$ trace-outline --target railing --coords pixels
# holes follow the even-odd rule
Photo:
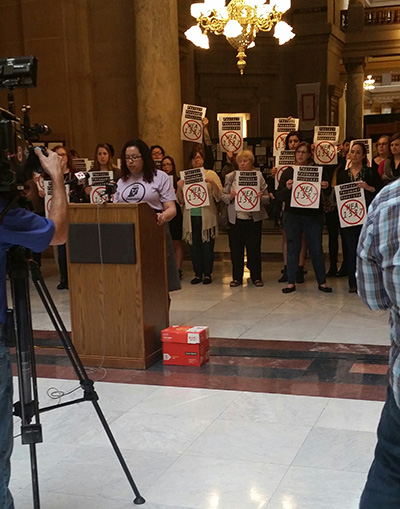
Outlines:
[[[383,25],[400,24],[400,7],[380,7],[376,8],[364,8],[364,25],[370,26],[373,25]],[[346,30],[348,26],[348,10],[341,10],[341,29]]]

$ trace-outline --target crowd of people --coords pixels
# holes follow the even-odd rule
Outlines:
[[[181,288],[184,242],[188,243],[193,269],[191,284],[212,284],[215,240],[222,217],[228,235],[232,267],[231,288],[243,285],[245,258],[254,287],[263,287],[261,256],[262,222],[268,217],[267,208],[271,202],[275,222],[282,230],[282,252],[284,267],[277,282],[286,283],[282,293],[293,293],[304,280],[306,257],[310,258],[319,290],[325,294],[333,291],[327,284],[327,278],[347,276],[350,294],[357,292],[356,274],[356,251],[361,225],[341,228],[334,190],[336,185],[354,182],[364,190],[367,208],[383,186],[400,177],[400,132],[391,136],[383,135],[377,140],[375,157],[368,166],[365,144],[347,137],[340,148],[337,166],[323,166],[319,207],[310,209],[291,206],[294,169],[288,166],[281,176],[276,190],[274,184],[276,166],[266,180],[260,173],[258,197],[261,206],[253,211],[237,210],[235,203],[237,191],[236,172],[256,171],[253,153],[249,150],[226,154],[226,163],[218,175],[214,170],[214,161],[211,138],[206,117],[203,121],[203,141],[193,145],[185,168],[204,168],[204,179],[208,193],[208,205],[188,208],[185,203],[184,182],[172,156],[167,154],[161,145],[148,146],[142,139],[130,140],[125,144],[121,154],[121,169],[113,163],[114,149],[109,143],[99,143],[95,150],[92,171],[109,171],[118,187],[113,201],[127,203],[145,201],[154,209],[157,224],[166,229],[169,292]],[[92,189],[86,181],[74,180],[73,158],[78,157],[77,152],[58,145],[53,150],[61,157],[65,183],[69,184],[69,201],[88,202]],[[285,149],[294,151],[295,166],[314,166],[313,146],[303,140],[301,131],[293,131],[286,136]],[[59,289],[68,289],[68,280],[65,244],[58,247],[57,257],[60,274]],[[329,267],[326,272],[322,244],[324,225],[328,231]],[[36,179],[39,197],[44,196],[43,183]],[[339,269],[339,238],[342,244],[342,262]]]

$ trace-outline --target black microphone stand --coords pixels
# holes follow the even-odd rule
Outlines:
[[[18,374],[19,393],[20,401],[14,404],[14,414],[21,418],[21,428],[22,444],[29,444],[30,450],[31,472],[34,509],[40,509],[39,487],[36,448],[36,444],[42,442],[42,428],[40,422],[39,414],[56,408],[60,408],[85,401],[92,403],[130,485],[135,495],[133,503],[139,505],[145,503],[145,499],[141,496],[115,439],[98,402],[99,398],[94,388],[94,383],[88,376],[48,290],[45,284],[38,266],[34,261],[30,260],[28,255],[29,251],[21,247],[14,247],[9,250],[7,264],[7,270],[10,278],[14,315],[14,322],[16,337],[16,351]],[[81,398],[39,409],[36,368],[34,351],[29,286],[29,274],[59,338],[80,383],[83,393]]]

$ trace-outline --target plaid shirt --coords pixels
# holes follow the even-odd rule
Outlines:
[[[390,383],[393,389],[397,406],[400,407],[400,179],[383,188],[373,201],[369,209],[367,219],[362,228],[357,251],[357,271],[358,293],[362,299],[372,310],[390,310],[390,337],[391,343],[389,365],[390,363]]]

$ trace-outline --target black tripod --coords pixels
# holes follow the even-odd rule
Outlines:
[[[16,334],[16,350],[20,401],[14,405],[14,414],[21,418],[21,429],[22,443],[30,446],[30,455],[34,509],[40,509],[39,488],[36,449],[36,444],[42,442],[42,431],[39,414],[46,411],[67,406],[85,401],[91,401],[115,452],[122,468],[135,495],[134,503],[138,505],[145,503],[145,499],[141,496],[98,402],[98,396],[94,388],[94,382],[90,380],[72,342],[42,277],[37,264],[28,258],[26,248],[14,247],[9,250],[7,268],[10,279],[14,312],[14,322]],[[77,399],[56,405],[40,408],[38,398],[36,369],[34,352],[29,287],[29,273],[42,302],[55,329],[79,381],[84,395]]]

